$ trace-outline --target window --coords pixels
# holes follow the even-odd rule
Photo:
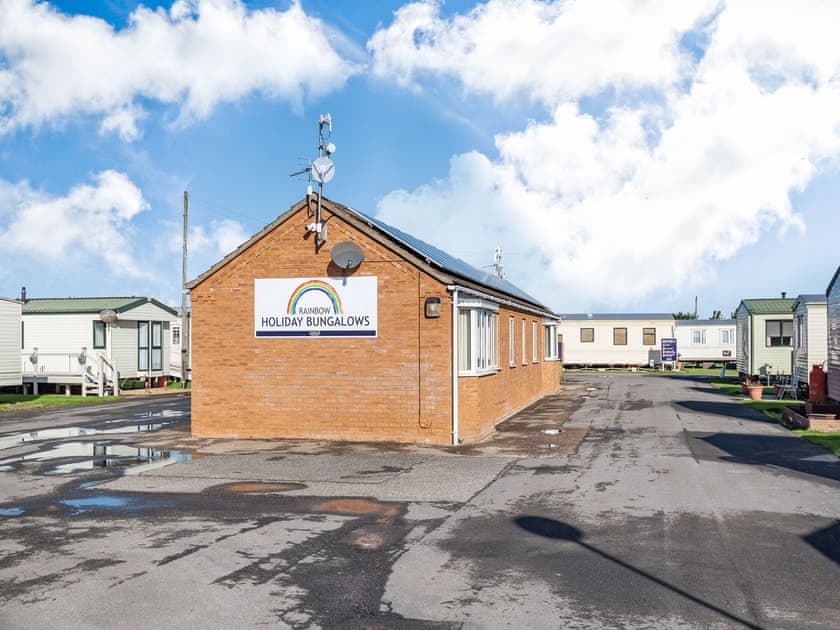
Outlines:
[[[735,341],[735,329],[720,329],[720,345],[734,345]]]
[[[171,344],[174,346],[179,346],[181,342],[180,337],[180,326],[173,326],[171,333]]]
[[[594,328],[580,328],[580,343],[594,343]]]
[[[705,329],[691,329],[691,345],[706,345],[706,333]]]
[[[463,372],[477,373],[495,371],[498,365],[498,316],[495,312],[479,308],[460,308],[458,314],[458,336],[459,370]]]
[[[544,358],[547,360],[555,360],[559,359],[559,353],[558,338],[557,334],[558,326],[554,325],[544,325],[545,337],[545,353]]]
[[[162,371],[162,322],[154,322],[138,321],[138,371],[147,371],[150,369],[154,371]]]
[[[613,328],[613,345],[627,345],[627,327],[619,327],[617,328]]]
[[[796,347],[801,348],[806,344],[803,337],[804,329],[804,316],[800,315],[796,315]]]
[[[21,342],[21,350],[25,349],[24,340],[24,323],[25,322],[21,321],[21,336],[20,334]]]
[[[643,328],[643,345],[650,346],[656,346],[656,328]]]
[[[515,334],[514,330],[515,326],[513,317],[509,317],[509,364],[512,368],[515,364]]]
[[[147,371],[149,368],[149,322],[138,322],[138,371]]]
[[[521,323],[521,343],[522,341],[521,350],[521,361],[523,365],[527,365],[526,352],[526,320],[522,318]]]
[[[532,362],[537,363],[538,361],[538,353],[537,330],[537,323],[532,321]]]
[[[104,349],[106,346],[106,325],[104,321],[99,321],[93,320],[93,349]]]
[[[151,330],[152,334],[152,354],[151,356],[152,370],[157,371],[162,370],[162,322],[152,322]]]
[[[790,320],[769,320],[765,322],[766,326],[766,347],[790,347],[792,344],[792,336],[793,322]]]

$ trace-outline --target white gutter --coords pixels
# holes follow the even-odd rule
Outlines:
[[[458,385],[458,308],[458,287],[447,287],[452,293],[452,444],[456,446],[459,444]]]
[[[447,290],[453,292],[453,300],[459,291],[500,304],[513,307],[521,311],[527,312],[538,315],[542,317],[553,316],[554,314],[545,309],[541,310],[533,307],[529,307],[517,302],[482,292],[478,290],[458,285],[447,285]],[[559,316],[556,321],[561,322]]]

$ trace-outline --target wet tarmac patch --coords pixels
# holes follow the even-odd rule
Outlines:
[[[222,492],[243,493],[247,494],[252,493],[286,492],[293,490],[298,490],[306,488],[306,484],[296,483],[251,482],[235,482],[207,488],[204,493]]]
[[[167,450],[137,447],[121,444],[104,443],[97,441],[72,441],[59,443],[43,450],[28,454],[15,456],[0,460],[0,469],[11,469],[30,463],[45,464],[40,472],[47,475],[61,475],[115,467],[120,468],[143,466],[147,468],[175,463],[191,462],[194,454],[178,450]]]

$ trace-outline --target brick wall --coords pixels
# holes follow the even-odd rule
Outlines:
[[[543,396],[556,391],[559,386],[562,372],[562,362],[544,360],[544,329],[541,318],[502,306],[499,311],[499,372],[480,376],[464,376],[459,378],[459,436],[466,442],[475,441],[492,432],[496,424]],[[533,361],[533,322],[537,323],[537,362]],[[511,339],[509,324],[511,316],[514,321],[513,341],[514,361],[510,363],[510,345]],[[523,363],[522,342],[522,323],[525,319],[525,360]]]
[[[302,209],[192,289],[193,359],[192,430],[198,436],[253,437],[288,437],[445,443],[451,442],[451,357],[450,353],[451,301],[445,287],[334,216],[329,221],[329,241],[318,254],[304,227],[312,220]],[[254,279],[261,278],[342,276],[329,259],[330,247],[341,241],[353,241],[363,249],[366,259],[353,275],[372,275],[378,278],[378,338],[254,338]],[[426,296],[439,296],[444,306],[440,319],[424,319],[423,307]]]
[[[267,438],[272,437],[413,442],[451,444],[452,322],[452,298],[445,286],[329,212],[329,242],[318,252],[304,227],[313,220],[301,209],[191,289],[192,317],[192,432],[199,437]],[[330,261],[330,248],[340,241],[351,241],[361,246],[366,259],[353,274],[378,277],[378,336],[374,338],[282,337],[254,338],[254,279],[338,276],[343,274]],[[557,389],[561,376],[561,362],[544,362],[544,330],[540,318],[504,307],[499,310],[499,372],[487,376],[459,378],[459,421],[461,438],[469,443],[490,433],[496,424],[538,398]],[[425,299],[432,296],[441,298],[441,318],[426,319],[423,312]],[[514,317],[514,365],[509,365],[509,317]],[[532,357],[532,321],[537,323],[537,362]],[[525,323],[525,364],[522,360],[522,319]]]

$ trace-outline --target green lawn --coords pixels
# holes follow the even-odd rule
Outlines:
[[[840,432],[822,432],[807,430],[796,430],[792,432],[803,439],[834,453],[836,456],[840,457]]]
[[[22,394],[0,394],[0,411],[20,410],[52,407],[107,403],[122,400],[121,396],[112,396],[104,397],[90,396],[84,397],[76,395],[72,396],[66,396],[61,394],[28,395]]]

